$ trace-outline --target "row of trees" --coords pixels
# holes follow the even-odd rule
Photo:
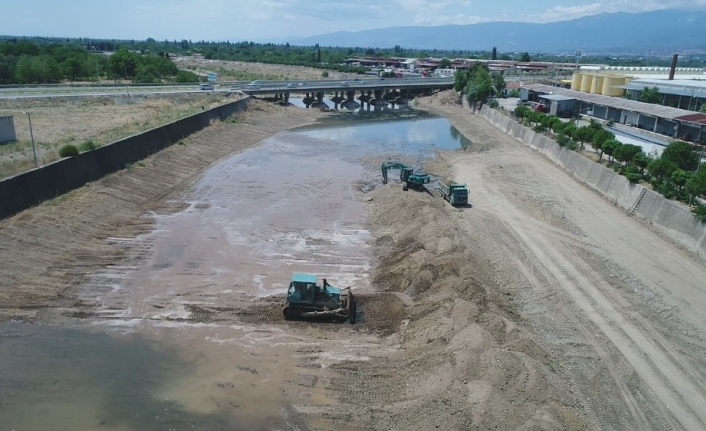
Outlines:
[[[514,114],[523,121],[527,120],[534,125],[534,130],[538,132],[552,131],[558,144],[575,150],[584,149],[584,144],[589,143],[598,153],[600,162],[604,154],[608,156],[608,162],[630,181],[636,183],[642,181],[649,182],[654,189],[668,198],[691,202],[694,196],[706,197],[706,169],[699,169],[699,157],[693,145],[686,142],[676,141],[667,146],[661,156],[655,157],[645,154],[640,145],[624,144],[615,139],[614,134],[604,129],[601,124],[592,120],[588,126],[577,127],[573,122],[566,122],[556,117],[521,106],[516,108]],[[702,219],[706,219],[706,208],[699,205],[694,210]],[[614,160],[620,164],[613,164]]]
[[[76,43],[39,45],[28,41],[19,41],[8,40],[0,42],[0,84],[51,83],[63,81],[78,81],[106,77],[112,79],[132,79],[136,82],[155,82],[175,76],[179,70],[164,52],[139,54],[124,48],[118,49],[112,56],[105,56],[99,53],[88,51],[82,46]]]

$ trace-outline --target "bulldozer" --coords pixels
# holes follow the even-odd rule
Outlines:
[[[321,285],[317,284],[317,278],[315,274],[294,272],[287,292],[286,303],[283,312],[286,320],[303,319],[325,319],[343,321],[348,320],[352,325],[356,322],[356,302],[349,286],[343,289],[330,285],[324,277]]]
[[[424,190],[424,184],[430,183],[430,176],[425,173],[415,173],[412,168],[400,162],[394,161],[387,161],[382,164],[381,168],[383,179],[383,184],[387,184],[388,180],[387,171],[391,169],[400,169],[400,179],[402,183],[402,187],[404,191],[407,191],[410,187],[419,190]]]

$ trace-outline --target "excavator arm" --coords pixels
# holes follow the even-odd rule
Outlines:
[[[404,164],[400,162],[392,161],[387,161],[382,164],[381,168],[383,179],[383,184],[387,184],[388,180],[387,170],[391,169],[400,169],[400,170],[409,168]]]

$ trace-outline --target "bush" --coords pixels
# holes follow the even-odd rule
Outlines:
[[[77,147],[73,145],[69,144],[64,146],[59,149],[59,153],[60,157],[69,157],[74,156],[79,154],[79,151]]]
[[[78,147],[81,152],[84,152],[92,150],[97,148],[100,147],[91,140],[86,140]]]
[[[625,165],[619,170],[620,174],[625,176],[631,183],[638,183],[642,178],[642,174],[639,168],[633,165]]]
[[[490,100],[488,104],[489,107],[494,109],[499,107],[499,104],[497,100],[493,99],[494,100]]]
[[[535,132],[540,133],[544,132],[546,130],[545,127],[540,124],[537,124],[533,129]]]
[[[192,72],[183,70],[180,70],[177,74],[175,78],[175,82],[180,83],[196,83],[200,81],[200,79],[198,75]]]
[[[324,78],[328,78],[329,76],[329,75],[328,71],[323,71],[321,75]]]
[[[579,145],[574,141],[573,140],[569,140],[566,145],[566,148],[570,150],[575,151],[578,149],[579,149]]]
[[[706,206],[698,204],[696,204],[696,206],[692,211],[695,215],[698,218],[702,221],[706,221]]]
[[[678,191],[675,185],[668,181],[666,181],[661,184],[657,190],[658,192],[668,199],[673,199],[677,197]]]
[[[560,146],[564,147],[569,143],[570,139],[566,134],[559,132],[556,136],[556,141]]]

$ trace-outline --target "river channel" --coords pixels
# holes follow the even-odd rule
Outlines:
[[[278,134],[258,146],[219,162],[205,172],[184,198],[189,208],[174,214],[154,217],[154,231],[134,241],[151,249],[149,256],[123,278],[113,280],[113,292],[96,299],[116,317],[62,327],[10,322],[0,326],[0,430],[67,430],[276,429],[270,419],[291,401],[283,387],[298,363],[287,347],[306,345],[309,333],[292,334],[281,326],[189,322],[189,307],[195,304],[227,304],[234,299],[253,301],[285,292],[292,271],[304,271],[326,276],[331,283],[371,292],[369,272],[373,266],[373,239],[369,229],[364,191],[381,185],[380,162],[395,158],[421,170],[437,151],[471,145],[444,119],[404,108],[378,115],[340,114],[320,123]],[[363,359],[344,338],[334,349],[311,359],[326,367],[324,362],[353,357]],[[366,335],[356,337],[357,347],[379,342]]]

